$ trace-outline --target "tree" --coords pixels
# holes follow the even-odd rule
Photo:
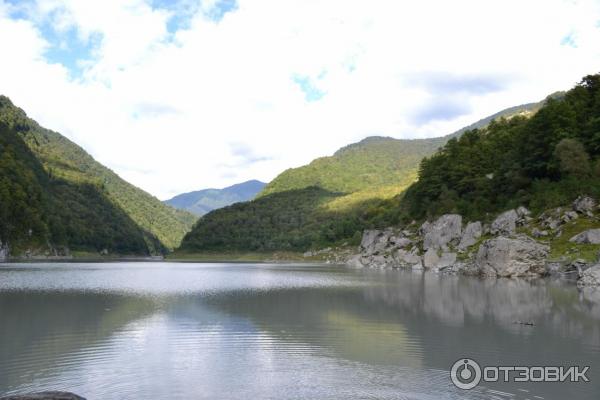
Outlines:
[[[590,165],[590,158],[583,145],[578,140],[570,138],[564,138],[555,146],[554,155],[559,162],[561,173],[566,175],[581,178],[589,176],[591,170]]]

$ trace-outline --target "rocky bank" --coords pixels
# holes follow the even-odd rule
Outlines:
[[[356,267],[387,268],[399,268],[490,277],[541,277],[550,275],[577,280],[578,286],[591,286],[600,285],[600,264],[595,253],[600,249],[600,221],[597,202],[589,196],[581,196],[568,207],[549,210],[534,218],[528,209],[521,207],[503,212],[488,224],[478,221],[467,221],[459,214],[446,214],[433,221],[426,221],[420,227],[415,223],[403,228],[393,227],[364,231],[361,243],[356,254],[347,255],[343,261],[347,264]],[[594,260],[574,258],[582,251],[594,253]],[[565,254],[556,255],[563,248]]]

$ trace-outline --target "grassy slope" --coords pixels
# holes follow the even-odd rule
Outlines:
[[[381,137],[369,137],[360,142],[345,147],[337,151],[333,156],[318,158],[306,166],[286,170],[265,187],[259,196],[264,196],[269,194],[312,186],[317,186],[330,191],[350,193],[373,188],[395,185],[402,181],[407,172],[416,171],[419,163],[422,158],[433,153],[446,142],[445,138],[413,140],[403,140]]]
[[[120,208],[142,229],[152,233],[168,248],[172,249],[178,246],[182,238],[191,228],[196,218],[190,213],[169,207],[156,198],[123,180],[116,174],[93,159],[90,155],[77,145],[58,133],[44,128],[26,116],[24,111],[14,106],[7,97],[0,96],[0,120],[5,122],[17,131],[42,163],[51,176],[60,178],[70,183],[79,184],[87,183],[101,187],[106,193],[108,197],[116,206]]]

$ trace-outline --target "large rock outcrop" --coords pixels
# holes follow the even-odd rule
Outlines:
[[[520,236],[515,238],[499,237],[487,240],[483,242],[478,251],[475,262],[477,267],[482,275],[487,276],[509,277],[526,276],[542,276],[545,272],[545,262],[549,251],[549,247],[541,244],[526,236]]]
[[[359,267],[400,268],[438,272],[503,277],[514,277],[541,276],[551,274],[556,276],[573,275],[583,269],[572,263],[568,265],[557,261],[547,262],[550,246],[538,242],[530,237],[516,232],[517,226],[526,226],[532,219],[529,211],[524,206],[501,213],[494,221],[488,231],[480,221],[470,222],[463,229],[462,216],[455,214],[446,214],[432,222],[424,222],[417,232],[391,228],[383,230],[368,230],[364,232],[360,248],[360,254],[347,258],[347,264]],[[600,244],[600,229],[585,231],[584,239],[591,243],[595,242],[596,233]],[[558,216],[566,217],[558,221],[571,221],[578,218],[575,212],[571,211],[568,215],[559,210]],[[496,236],[479,244],[484,233],[490,233]],[[543,232],[534,227],[533,232],[537,232],[539,237],[548,236],[549,232]]]
[[[569,241],[580,244],[600,244],[600,229],[589,229],[578,234],[570,238]]]
[[[403,234],[392,229],[386,229],[384,230],[365,230],[360,247],[362,252],[369,255],[377,255],[393,249],[404,248],[412,243],[410,239],[406,238]]]
[[[349,259],[347,263],[353,266],[365,266],[383,268],[393,268],[397,267],[410,266],[421,262],[418,254],[418,250],[414,248],[407,250],[413,243],[411,239],[405,236],[403,232],[389,228],[384,230],[367,230],[364,232],[360,247],[360,254]]]
[[[447,214],[440,217],[432,224],[428,223],[422,224],[421,231],[423,235],[423,249],[448,250],[448,245],[451,243],[457,242],[461,239],[462,229],[462,216],[457,214]]]

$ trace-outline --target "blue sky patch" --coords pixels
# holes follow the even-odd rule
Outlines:
[[[189,28],[191,20],[198,11],[202,9],[202,2],[186,0],[173,1],[171,0],[151,0],[151,6],[155,9],[162,9],[170,11],[172,14],[167,23],[167,30],[171,35],[179,30]],[[203,10],[206,17],[215,22],[222,20],[225,14],[235,11],[238,7],[237,0],[219,0],[208,9]]]
[[[295,75],[291,78],[301,89],[305,96],[305,100],[309,102],[317,101],[324,97],[326,93],[315,86],[314,82],[312,81],[310,77],[306,76],[299,75]]]
[[[8,0],[7,2],[10,6],[10,17],[17,20],[27,20],[34,24],[48,44],[44,56],[49,63],[61,64],[67,69],[72,77],[80,77],[83,71],[82,62],[93,59],[93,51],[98,45],[101,39],[101,34],[93,34],[84,41],[77,35],[77,30],[73,27],[65,31],[60,31],[54,28],[53,23],[54,14],[50,14],[41,20],[35,20],[30,18],[30,14],[34,6],[33,2],[27,1]]]
[[[577,48],[577,45],[575,41],[575,36],[573,32],[572,32],[567,35],[563,37],[561,41],[561,45],[565,46],[569,46],[575,48]]]
[[[70,29],[66,32],[57,32],[48,24],[44,24],[40,29],[45,39],[49,42],[50,46],[44,54],[49,63],[60,63],[67,68],[73,77],[77,77],[81,76],[83,69],[82,62],[93,59],[93,51],[100,43],[102,36],[97,33],[91,35],[85,42],[78,37],[77,32],[74,28]]]
[[[166,27],[169,34],[173,34],[179,30],[189,28],[191,19],[198,11],[200,7],[199,3],[186,0],[175,1],[169,0],[151,0],[151,7],[154,9],[160,9],[169,11],[171,15],[167,22],[167,26]]]
[[[226,13],[235,11],[238,7],[237,0],[219,0],[214,6],[208,13],[207,16],[212,20],[216,22],[220,21]]]

